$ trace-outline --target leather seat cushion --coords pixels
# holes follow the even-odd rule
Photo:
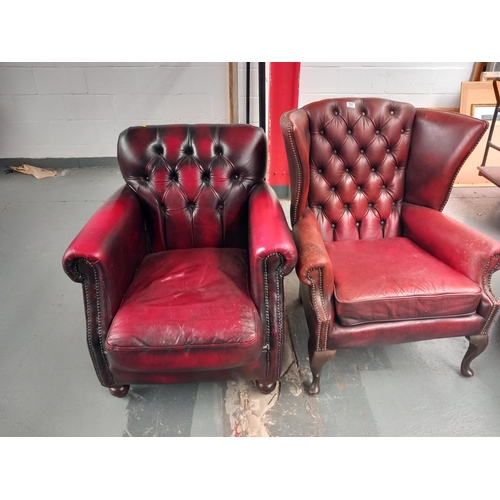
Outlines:
[[[481,289],[477,284],[429,254],[404,236],[373,240],[361,240],[339,241],[326,243],[327,251],[332,261],[334,273],[334,301],[336,320],[341,324],[347,326],[365,323],[465,316],[476,312],[481,296]]]
[[[129,371],[177,371],[219,369],[226,369],[247,364],[260,356],[264,344],[261,323],[257,309],[249,295],[248,277],[249,273],[247,251],[240,249],[216,248],[189,249],[165,251],[149,255],[143,261],[131,284],[111,325],[106,340],[106,348],[109,362],[112,366]]]

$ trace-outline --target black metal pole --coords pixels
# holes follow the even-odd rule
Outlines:
[[[266,102],[265,79],[265,62],[259,62],[258,65],[259,89],[259,126],[265,131],[266,129],[265,124],[266,120],[265,113]]]
[[[246,65],[246,123],[249,124],[250,122],[250,62],[247,62]]]

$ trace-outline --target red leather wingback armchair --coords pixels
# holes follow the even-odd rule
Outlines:
[[[71,279],[82,284],[87,325],[87,343],[98,380],[116,397],[125,397],[131,384],[162,384],[191,381],[244,379],[255,380],[259,389],[265,393],[273,390],[280,375],[284,338],[284,278],[296,264],[296,249],[279,201],[265,180],[267,161],[267,141],[262,129],[246,125],[170,125],[128,128],[118,139],[118,160],[125,184],[94,215],[70,245],[63,258],[64,269]]]
[[[489,331],[496,316],[499,304],[490,287],[490,277],[499,267],[500,243],[442,214],[458,171],[487,128],[484,121],[454,113],[416,108],[409,104],[377,98],[342,98],[318,101],[283,114],[281,123],[288,159],[291,183],[291,220],[299,257],[296,269],[300,282],[300,295],[309,328],[309,351],[313,380],[309,388],[311,394],[319,393],[321,369],[339,348],[399,343],[466,335],[470,344],[461,366],[462,375],[473,376],[470,362],[486,348]]]

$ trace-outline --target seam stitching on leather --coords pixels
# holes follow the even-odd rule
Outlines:
[[[295,203],[293,207],[293,217],[292,224],[295,224],[297,221],[297,217],[298,205],[301,191],[302,187],[302,173],[300,168],[300,164],[297,153],[296,148],[294,141],[290,123],[287,117],[284,117],[283,121],[286,123],[287,128],[287,132],[289,141],[295,161],[297,173],[297,193]]]
[[[318,319],[318,326],[316,344],[316,350],[320,351],[323,350],[327,350],[327,334],[324,335],[324,341],[323,346],[320,346],[320,341],[322,332],[323,324],[325,328],[329,321],[329,319],[323,293],[322,268],[317,267],[310,269],[307,273],[307,278],[311,285],[311,293],[310,293],[315,311]],[[321,303],[325,313],[326,321],[321,321],[320,316],[321,318],[316,298],[316,287],[313,279],[310,274],[311,272],[317,270],[319,275],[319,291]]]
[[[276,271],[277,295],[277,302],[278,308],[277,312],[278,316],[278,351],[277,374],[278,379],[280,374],[281,369],[282,357],[283,344],[284,328],[283,312],[284,303],[282,290],[283,282],[284,255],[278,253],[280,260],[280,265]]]
[[[94,368],[97,376],[100,383],[103,384],[102,378],[99,372],[97,362],[92,348],[91,337],[91,323],[89,311],[90,309],[90,300],[87,280],[86,276],[81,273],[78,269],[76,260],[73,265],[73,270],[76,275],[82,280],[82,285],[84,293],[85,302],[86,322],[86,338],[89,351]]]
[[[284,257],[280,252],[275,252],[267,255],[264,261],[264,279],[266,331],[266,336],[267,356],[266,379],[269,375],[270,365],[271,337],[270,313],[269,292],[269,284],[268,259],[273,256],[279,256],[280,260],[280,264],[275,273],[277,289],[276,293],[277,297],[277,328],[278,334],[277,345],[278,349],[277,368],[277,377],[279,378],[281,367],[281,359],[283,340],[283,315],[282,306],[283,298],[281,290],[283,278]]]
[[[265,319],[266,323],[265,328],[265,344],[264,348],[267,348],[267,356],[266,375],[266,379],[269,373],[270,363],[270,317],[269,294],[268,271],[268,265],[267,261],[269,256],[264,260],[264,291],[265,313]]]
[[[103,381],[98,368],[97,361],[94,354],[91,341],[91,326],[90,315],[88,311],[90,307],[90,301],[87,283],[87,281],[85,278],[83,282],[84,294],[85,295],[87,314],[86,312],[87,320],[87,330],[86,335],[87,339],[87,343],[90,354],[98,380],[103,384]]]
[[[97,317],[97,332],[101,354],[105,367],[110,379],[111,384],[114,384],[114,380],[110,371],[106,355],[104,349],[102,335],[101,313],[100,302],[100,292],[97,272],[94,265],[86,259],[80,259],[91,267],[94,275],[96,295]],[[88,344],[94,364],[98,378],[102,384],[102,380],[97,369],[93,353],[90,335],[91,335],[90,328],[90,315],[87,314],[88,318],[87,339]],[[90,307],[90,300],[88,294],[88,288],[87,291],[87,297],[89,300],[87,304]],[[84,277],[86,284],[88,280],[86,277],[80,273]]]
[[[500,267],[500,254],[496,254],[491,256],[485,269],[483,273],[483,287],[486,294],[491,301],[492,299],[493,305],[492,310],[489,315],[486,323],[480,333],[482,335],[487,335],[490,327],[494,320],[499,308],[499,305],[497,300],[493,293],[492,294],[491,283],[492,276]],[[497,263],[492,269],[489,273],[487,271],[489,267],[491,262],[494,258],[498,259]]]
[[[440,211],[442,211],[447,203],[451,194],[454,184],[454,183],[462,168],[465,163],[470,156],[476,148],[482,138],[486,132],[487,129],[485,129],[476,142],[472,148],[470,148],[469,152],[462,162],[461,163],[455,174],[449,187],[448,192],[444,201],[442,205],[441,206]]]
[[[239,348],[242,346],[252,346],[255,342],[255,340],[249,340],[251,341],[239,342],[209,343],[201,344],[185,344],[169,346],[147,346],[143,345],[137,346],[113,345],[106,342],[107,349],[116,352],[125,352],[129,351],[142,350],[146,347],[148,350],[159,351],[177,351],[188,350],[205,349],[209,347],[228,349],[235,348]]]
[[[323,288],[323,282],[322,269],[319,269],[319,286],[320,290],[319,290],[321,302],[326,315],[327,309],[326,304],[324,299]],[[325,322],[324,329],[325,327],[324,338],[324,344],[323,349],[325,350],[328,348],[326,347],[327,341],[326,328],[326,324]]]

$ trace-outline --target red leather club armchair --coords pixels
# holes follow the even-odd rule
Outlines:
[[[93,216],[70,245],[63,258],[64,269],[71,279],[82,284],[87,325],[87,343],[98,380],[116,397],[125,397],[131,384],[158,384],[210,380],[253,379],[264,394],[273,390],[280,375],[284,340],[284,298],[283,279],[296,265],[296,248],[278,199],[265,180],[267,164],[267,141],[263,130],[249,125],[170,125],[128,128],[118,139],[118,160],[125,183]]]
[[[464,336],[469,339],[469,347],[462,362],[461,371],[464,376],[473,376],[470,362],[486,348],[490,329],[496,316],[499,304],[490,287],[491,274],[499,268],[500,243],[442,214],[458,170],[488,128],[484,121],[451,112],[414,108],[411,104],[376,98],[339,98],[314,102],[283,114],[281,123],[288,159],[291,183],[291,220],[299,257],[296,269],[300,282],[300,294],[309,330],[309,351],[313,380],[309,388],[311,394],[319,393],[321,369],[338,349]]]

